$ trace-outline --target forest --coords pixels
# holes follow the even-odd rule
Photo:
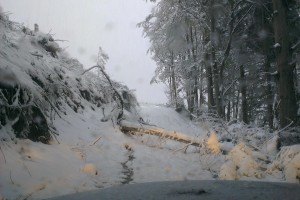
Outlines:
[[[150,38],[151,46],[149,51],[157,65],[156,71],[151,83],[162,82],[168,86],[167,93],[170,105],[179,110],[186,102],[189,111],[196,118],[204,113],[227,121],[236,120],[249,124],[254,124],[261,127],[267,127],[271,130],[280,129],[299,125],[299,106],[300,94],[299,85],[300,81],[299,56],[299,37],[300,31],[299,2],[291,0],[284,1],[280,0],[232,0],[228,1],[218,0],[204,1],[196,0],[161,0],[144,21],[137,25],[144,30],[144,36]]]

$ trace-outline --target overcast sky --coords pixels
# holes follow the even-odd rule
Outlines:
[[[39,24],[40,30],[47,33],[51,30],[52,33],[56,39],[62,39],[70,41],[59,44],[63,47],[66,47],[71,56],[78,59],[87,69],[95,64],[99,45],[109,55],[110,59],[106,68],[113,79],[125,84],[131,89],[135,89],[139,101],[143,102],[158,103],[166,103],[166,98],[164,92],[165,85],[150,85],[149,83],[154,74],[155,68],[155,64],[147,53],[149,46],[149,41],[142,37],[142,30],[136,27],[136,24],[144,19],[150,12],[154,4],[143,0],[89,0],[85,1],[81,0],[0,0],[0,4],[4,11],[11,11],[10,19],[19,22],[32,29],[35,22]]]

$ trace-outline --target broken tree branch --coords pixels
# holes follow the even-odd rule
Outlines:
[[[164,138],[180,142],[190,145],[198,147],[202,145],[203,143],[204,142],[197,138],[196,138],[180,133],[167,131],[167,130],[157,128],[149,127],[137,127],[126,125],[122,120],[121,126],[120,128],[123,133],[128,134],[134,134],[132,135],[139,134],[144,134],[153,135],[157,136],[161,138]]]
[[[122,97],[119,93],[115,88],[112,83],[112,81],[111,81],[109,76],[108,75],[104,70],[104,67],[101,67],[100,65],[96,65],[84,71],[81,75],[83,75],[87,72],[95,68],[98,68],[100,70],[107,80],[109,84],[114,92],[115,96],[116,95],[120,102],[120,104],[117,103],[120,108],[120,112],[118,116],[117,117],[117,124],[119,124],[121,119],[122,119],[123,115],[124,106],[124,102]]]
[[[43,55],[33,52],[33,53],[30,54],[37,57],[41,57],[42,59]]]
[[[185,149],[185,152],[187,148],[191,145],[193,144],[191,143],[189,143],[185,145],[181,148],[174,151],[172,152],[175,153],[177,152]]]
[[[279,129],[278,134],[289,128],[289,127],[295,122],[289,119],[291,121],[290,124],[289,124],[280,130]]]
[[[14,185],[14,181],[12,180],[11,171],[10,169],[10,179],[12,184]]]
[[[95,145],[102,137],[101,136],[99,137],[91,144],[89,146]]]

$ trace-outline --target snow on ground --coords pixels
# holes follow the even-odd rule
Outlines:
[[[268,171],[263,172],[263,166],[257,158],[262,158],[244,144],[237,145],[226,157],[222,155],[201,155],[195,152],[185,154],[181,151],[174,149],[152,147],[122,133],[118,128],[114,128],[111,121],[101,123],[102,113],[99,107],[95,110],[87,109],[82,114],[74,113],[65,116],[64,120],[58,119],[54,122],[61,135],[57,137],[60,144],[54,141],[51,146],[40,143],[34,143],[28,140],[17,140],[17,143],[0,143],[5,158],[0,154],[0,192],[3,197],[9,199],[21,199],[27,196],[33,199],[44,198],[108,187],[114,185],[159,181],[188,180],[210,180],[216,178],[221,169],[220,178],[227,180],[256,180],[285,181],[285,175],[290,182],[297,182],[299,157],[299,146],[288,147],[283,149],[276,160],[268,166]],[[160,123],[163,125],[176,127],[181,116],[168,108],[160,106],[155,111],[163,110],[173,114],[169,116],[167,124]],[[143,106],[140,111],[150,117],[157,114],[151,107]],[[184,132],[192,132],[195,127],[186,126]],[[0,134],[6,134],[9,130],[2,129]],[[233,175],[227,179],[226,174]]]
[[[201,168],[198,154],[185,154],[164,149],[150,147],[141,143],[130,137],[125,135],[118,129],[113,128],[111,121],[105,122],[101,122],[102,115],[100,109],[93,110],[89,109],[83,113],[83,115],[75,113],[65,116],[65,120],[57,119],[55,124],[60,134],[58,137],[59,145],[56,141],[51,145],[47,145],[40,143],[34,143],[28,140],[17,140],[17,144],[9,143],[4,143],[1,147],[6,159],[0,155],[1,166],[0,173],[1,182],[0,191],[2,196],[11,199],[16,199],[28,195],[32,198],[43,198],[99,188],[126,183],[130,183],[171,180],[203,180],[212,178],[211,174]],[[181,116],[173,112],[175,120],[173,120],[173,125],[176,126],[177,121]],[[172,125],[171,115],[167,125]],[[164,110],[168,110],[172,112],[170,108],[160,107]],[[194,131],[186,127],[185,132]],[[1,134],[6,134],[2,128]],[[151,111],[150,115],[155,114]]]

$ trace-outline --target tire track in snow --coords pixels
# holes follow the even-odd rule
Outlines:
[[[122,183],[120,184],[128,184],[133,181],[134,171],[130,164],[132,164],[135,158],[134,155],[134,150],[130,146],[126,144],[125,147],[128,152],[128,157],[126,161],[121,163],[123,169],[122,174],[125,176],[122,179],[124,180],[120,182]]]

